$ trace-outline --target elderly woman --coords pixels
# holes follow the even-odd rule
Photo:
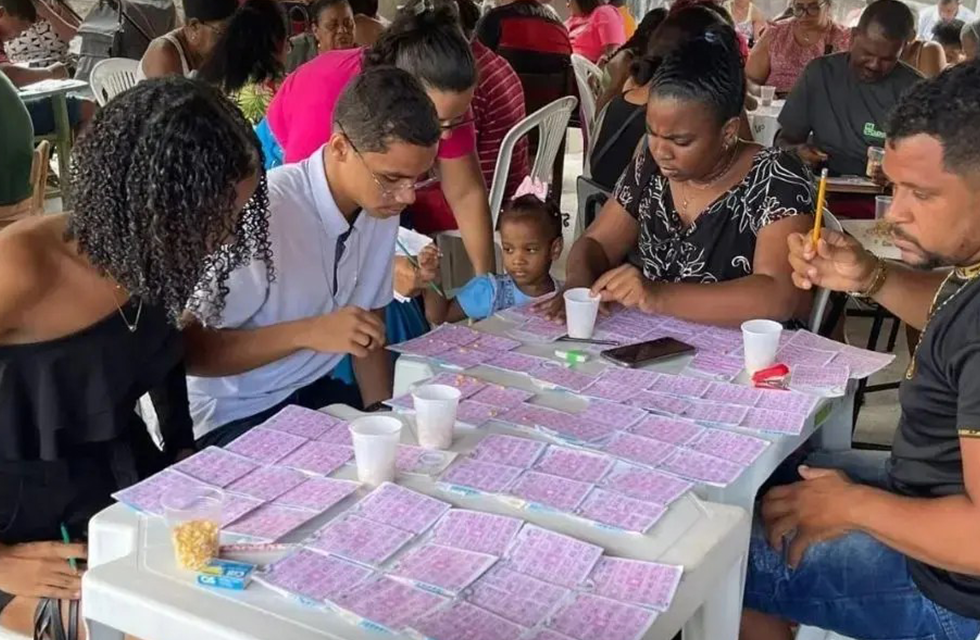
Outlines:
[[[310,6],[310,14],[312,18],[312,32],[299,35],[290,39],[290,49],[287,60],[287,70],[291,72],[304,63],[314,58],[321,53],[341,49],[349,49],[355,47],[355,18],[349,0],[315,0]]]
[[[790,7],[793,19],[776,23],[767,28],[750,53],[746,67],[747,78],[760,85],[774,86],[778,94],[785,94],[789,92],[807,64],[815,58],[832,53],[849,50],[850,30],[833,22],[830,0],[792,0]]]
[[[185,21],[184,25],[151,41],[141,60],[136,73],[137,79],[163,77],[172,75],[193,76],[205,63],[224,32],[229,22],[239,5],[238,0],[184,0]]]
[[[810,298],[793,287],[787,256],[787,236],[812,228],[813,189],[810,175],[799,160],[785,152],[742,141],[737,135],[744,96],[744,75],[737,54],[733,29],[719,26],[679,47],[660,64],[653,78],[645,114],[649,142],[621,178],[613,196],[569,254],[566,288],[589,287],[604,301],[710,324],[737,326],[748,318],[769,318],[784,322],[807,315]],[[561,296],[542,304],[554,318],[563,315]],[[638,252],[638,267],[626,262],[627,253]]]
[[[623,16],[615,7],[605,4],[604,0],[568,0],[568,6],[571,16],[565,22],[574,52],[596,63],[614,54],[619,47],[625,43],[626,39]]]

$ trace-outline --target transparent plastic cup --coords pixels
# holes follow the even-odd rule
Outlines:
[[[414,403],[418,442],[421,447],[429,449],[449,449],[452,444],[458,406],[462,394],[459,389],[446,385],[424,385],[415,389],[412,393]]]
[[[762,106],[770,106],[773,102],[775,96],[776,86],[760,86],[761,102]]]
[[[779,345],[780,338],[783,328],[781,324],[771,320],[757,319],[744,322],[741,326],[743,337],[745,367],[750,375],[774,364]]]
[[[578,339],[592,339],[595,324],[600,302],[600,297],[592,296],[590,288],[574,288],[564,292],[564,296],[568,337]]]
[[[196,570],[204,566],[209,560],[218,556],[219,548],[219,536],[224,495],[220,490],[207,487],[196,489],[180,489],[162,494],[161,500],[165,521],[170,529],[177,565],[183,569]]]
[[[866,174],[868,178],[876,179],[882,174],[882,165],[885,153],[884,147],[869,146],[867,149],[867,155]]]
[[[390,416],[366,416],[352,420],[349,426],[354,448],[358,479],[369,486],[377,486],[385,482],[390,482],[395,480],[397,449],[403,422]]]
[[[875,201],[875,219],[878,220],[884,219],[892,203],[892,196],[876,196]]]

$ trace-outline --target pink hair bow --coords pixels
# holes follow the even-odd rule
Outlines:
[[[527,175],[515,192],[513,197],[516,198],[528,195],[533,195],[543,202],[547,199],[549,187],[548,183],[542,181]]]

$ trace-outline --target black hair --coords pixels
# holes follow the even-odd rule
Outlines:
[[[865,34],[872,25],[877,26],[888,40],[902,42],[906,42],[909,36],[915,29],[915,18],[911,10],[905,3],[898,0],[876,0],[865,8],[858,22],[857,29]]]
[[[951,4],[960,4],[960,0],[939,0],[938,5],[942,5],[943,6]]]
[[[622,51],[627,51],[635,58],[642,56],[646,51],[648,47],[650,39],[653,34],[666,18],[668,14],[667,10],[663,8],[658,8],[650,11],[646,14],[638,25],[633,35],[621,46],[617,52]]]
[[[0,0],[0,6],[9,16],[26,21],[32,24],[37,21],[37,10],[32,0]]]
[[[211,53],[199,71],[199,77],[220,87],[227,92],[237,91],[249,83],[259,83],[278,78],[285,73],[281,57],[288,36],[284,11],[276,0],[246,0],[234,14]]]
[[[334,110],[334,123],[360,152],[384,153],[392,141],[399,141],[418,146],[429,147],[438,143],[441,133],[437,114],[421,83],[406,71],[390,66],[369,68],[354,78],[340,96]]]
[[[465,37],[469,40],[472,40],[477,24],[481,17],[481,12],[480,8],[474,0],[456,0],[459,14],[460,24]]]
[[[189,21],[193,19],[203,22],[212,22],[224,20],[230,18],[238,8],[239,5],[238,0],[184,0],[183,5],[184,9],[185,21]]]
[[[502,226],[505,222],[530,221],[538,225],[540,229],[548,234],[548,241],[553,242],[556,238],[561,238],[564,224],[564,217],[556,203],[550,199],[542,200],[532,194],[528,194],[511,199],[505,203],[499,215],[498,226]]]
[[[728,23],[731,27],[735,28],[735,23],[734,19],[728,10],[721,4],[715,0],[676,0],[672,5],[669,13],[669,17],[673,17],[681,12],[695,7],[699,7],[707,9],[718,15],[724,22]]]
[[[113,278],[136,298],[164,308],[176,325],[185,307],[196,313],[205,324],[217,322],[224,307],[229,273],[254,259],[265,261],[270,279],[274,276],[268,233],[268,200],[259,141],[239,110],[218,90],[208,84],[179,77],[148,79],[115,97],[96,115],[74,148],[70,173],[72,188],[67,234],[100,272]],[[239,214],[235,216],[236,184],[254,175],[260,178],[253,196]],[[206,292],[198,287],[206,275],[216,288]]]
[[[606,3],[604,0],[575,0],[576,3],[581,11],[585,15],[589,15],[599,7]]]
[[[379,4],[378,0],[350,0],[350,5],[355,16],[356,15],[364,15],[370,17],[376,17],[379,10]]]
[[[309,12],[310,18],[313,23],[319,23],[319,17],[321,13],[335,6],[342,5],[346,5],[351,6],[353,14],[353,8],[348,0],[316,0],[309,5]]]
[[[953,46],[962,47],[961,36],[965,22],[956,18],[948,22],[938,22],[933,29],[932,33],[935,41],[944,46]]]
[[[413,0],[400,9],[394,21],[381,35],[377,42],[364,54],[364,66],[393,65],[410,73],[429,88],[441,91],[464,92],[476,85],[478,76],[474,57],[469,43],[462,33],[454,0]]]
[[[937,138],[943,148],[943,161],[946,169],[959,175],[980,171],[980,128],[975,125],[980,121],[980,61],[972,61],[951,67],[936,77],[916,83],[900,100],[890,116],[886,126],[886,134],[890,144],[903,139],[922,134]]]
[[[715,27],[724,27],[725,23],[718,13],[702,5],[695,5],[674,13],[670,13],[650,37],[647,48],[642,58],[636,59],[631,66],[631,76],[638,85],[646,85],[651,81],[658,67],[666,56],[683,44]]]
[[[682,44],[665,57],[657,69],[651,82],[650,96],[668,97],[699,102],[708,106],[714,112],[719,125],[739,116],[744,106],[745,78],[734,31],[725,24],[710,29],[704,34]]]

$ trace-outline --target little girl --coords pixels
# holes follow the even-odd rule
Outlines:
[[[424,299],[427,319],[433,327],[446,322],[456,322],[467,318],[484,319],[506,308],[523,305],[556,291],[558,284],[550,275],[551,263],[559,257],[563,249],[562,228],[562,215],[557,206],[547,199],[547,184],[527,178],[516,191],[514,198],[505,204],[498,219],[505,275],[490,274],[473,278],[450,300],[443,298],[430,289],[425,290]]]

